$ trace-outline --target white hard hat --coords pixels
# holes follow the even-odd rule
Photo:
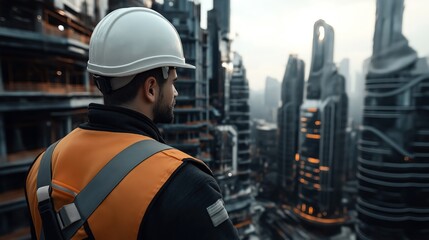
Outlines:
[[[114,11],[109,14],[100,21],[95,28],[90,41],[89,51],[88,72],[102,76],[118,78],[133,76],[139,73],[160,67],[170,67],[195,68],[194,66],[186,63],[184,58],[182,44],[178,33],[172,24],[160,14],[148,8],[137,7],[123,8]]]

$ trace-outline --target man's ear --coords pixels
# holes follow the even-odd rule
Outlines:
[[[142,87],[143,93],[143,97],[148,101],[152,103],[156,101],[158,90],[158,85],[156,79],[153,77],[148,77],[144,83]]]

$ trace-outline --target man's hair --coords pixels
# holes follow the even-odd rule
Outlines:
[[[139,89],[145,82],[149,77],[154,77],[161,89],[167,79],[164,79],[161,68],[156,68],[137,74],[132,81],[123,87],[112,91],[108,93],[103,93],[104,103],[106,105],[119,105],[124,104],[134,99],[137,95]]]

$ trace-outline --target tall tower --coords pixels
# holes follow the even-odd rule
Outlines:
[[[242,57],[238,53],[234,52],[233,65],[233,71],[228,90],[230,94],[229,103],[230,108],[228,114],[229,116],[226,122],[234,127],[237,132],[237,166],[237,181],[234,187],[237,191],[226,198],[226,208],[232,217],[230,218],[237,227],[240,236],[244,238],[253,228],[250,212],[250,205],[252,201],[251,190],[251,178],[250,180],[251,171],[250,166],[251,162],[250,155],[250,109],[248,101],[249,99],[249,89],[245,66],[244,66]]]
[[[377,5],[373,52],[366,77],[366,92],[359,150],[358,175],[358,196],[357,203],[358,217],[357,232],[359,239],[426,239],[429,233],[429,113],[429,71],[427,59],[419,59],[416,53],[408,44],[407,40],[402,33],[402,20],[404,5],[403,0],[378,0]]]
[[[307,223],[318,226],[323,226],[325,230],[339,230],[339,225],[345,220],[343,209],[341,205],[343,172],[345,132],[347,117],[347,97],[345,91],[344,78],[336,72],[336,68],[333,62],[334,32],[333,28],[322,20],[318,20],[314,26],[313,49],[311,66],[307,92],[307,98],[301,108],[300,121],[299,154],[296,158],[298,173],[298,199],[295,205],[294,212]]]
[[[277,112],[279,105],[280,100],[281,84],[277,79],[267,76],[265,82],[265,92],[264,97],[265,99],[264,104],[266,112],[265,120],[268,122],[272,123],[276,123],[277,119]]]
[[[288,61],[283,79],[281,90],[281,106],[278,110],[278,121],[277,123],[279,131],[278,152],[278,170],[279,184],[282,189],[285,190],[287,201],[290,204],[294,203],[297,195],[296,190],[297,174],[295,162],[298,156],[298,144],[299,122],[299,117],[300,107],[303,101],[304,81],[304,71],[305,67],[304,62],[295,55],[290,55]]]
[[[207,72],[210,85],[209,91],[210,99],[210,105],[213,107],[221,122],[226,121],[229,117],[229,111],[230,107],[229,103],[230,95],[229,87],[232,75],[233,67],[233,55],[231,50],[232,38],[230,32],[230,0],[218,0],[213,2],[213,9],[208,12],[208,18],[207,22],[209,39],[208,42],[208,72]]]

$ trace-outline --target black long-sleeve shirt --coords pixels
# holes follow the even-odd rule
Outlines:
[[[219,225],[215,227],[209,214],[207,208],[222,198],[218,184],[211,174],[207,173],[202,169],[191,161],[185,161],[181,166],[163,187],[149,206],[141,223],[138,238],[147,240],[156,239],[184,239],[188,240],[197,239],[215,239],[219,240],[226,239],[230,240],[238,239],[237,232],[229,218]],[[133,133],[145,135],[164,143],[164,141],[158,129],[151,120],[142,114],[125,108],[115,107],[96,104],[89,104],[88,122],[80,125],[80,128],[86,129],[108,131]]]

